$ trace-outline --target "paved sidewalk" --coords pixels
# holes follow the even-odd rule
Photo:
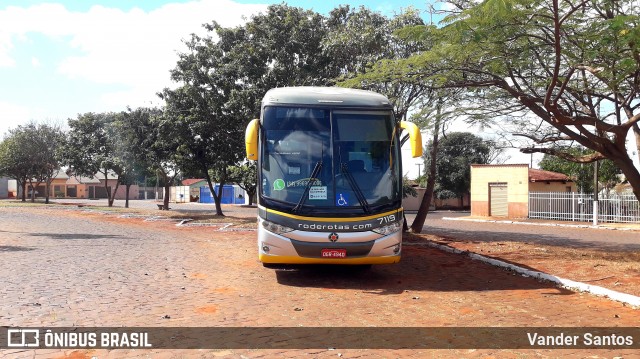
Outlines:
[[[183,213],[211,214],[215,214],[215,204],[191,202],[192,203],[177,203],[169,202],[170,210]],[[58,205],[107,207],[108,203],[106,199],[51,199],[51,205]],[[229,204],[222,204],[222,210],[225,215],[242,217],[255,216],[257,213],[257,207],[254,203],[254,206]],[[129,209],[156,210],[160,214],[164,213],[156,207],[163,202],[152,200],[129,200]],[[113,208],[125,208],[125,200],[114,200]],[[37,203],[44,203],[44,200],[38,198]],[[15,198],[10,200],[1,200],[6,201],[15,202]]]
[[[609,230],[640,231],[640,223],[600,223],[597,225],[587,222],[560,221],[552,220],[526,219],[509,219],[490,217],[462,216],[464,217],[441,217],[445,220],[454,220],[491,223],[510,224],[525,225],[544,226],[551,227],[584,228]]]
[[[503,218],[489,218],[471,217],[468,212],[440,211],[429,212],[422,233],[435,235],[447,238],[450,237],[465,241],[493,243],[498,243],[505,240],[532,244],[561,246],[567,248],[576,248],[600,250],[629,251],[640,251],[640,237],[637,232],[640,231],[640,225],[612,225],[593,227],[585,223],[520,219],[522,220],[507,220]],[[415,214],[407,214],[407,220],[409,224],[414,220]],[[615,228],[619,230],[610,230]]]
[[[275,271],[262,267],[256,257],[256,232],[223,232],[205,228],[179,227],[168,221],[146,222],[140,217],[123,217],[111,211],[91,211],[71,205],[67,210],[12,206],[0,207],[0,271],[6,284],[0,294],[0,320],[5,326],[28,327],[72,326],[177,327],[463,327],[635,327],[640,319],[640,311],[616,302],[559,288],[551,283],[520,275],[423,245],[424,240],[418,237],[404,248],[402,262],[392,266],[376,266],[365,272],[323,267]],[[559,350],[543,349],[432,350],[426,349],[370,350],[323,347],[298,350],[277,349],[273,350],[239,349],[219,351],[213,349],[191,350],[76,350],[38,351],[20,350],[0,352],[0,358],[114,358],[291,357],[347,358],[384,357],[464,357],[468,358],[511,357],[633,357],[634,351],[622,349]],[[470,223],[454,221],[439,221],[469,227]],[[481,224],[496,227],[509,227],[496,224]]]
[[[506,224],[523,224],[554,227],[553,226],[573,228],[584,228],[614,230],[636,231],[640,231],[640,223],[599,223],[596,227],[590,222],[557,221],[551,220],[525,219],[509,219],[494,217],[483,217],[471,216],[468,211],[430,211],[426,226],[433,216],[440,217],[445,220],[454,220]],[[176,203],[170,202],[170,209],[174,211],[189,213],[198,213],[196,212],[208,213],[215,212],[215,204],[193,202],[187,203]],[[237,216],[253,216],[257,214],[256,206],[223,204],[222,208],[224,215]],[[100,206],[107,206],[107,199],[52,199],[52,203],[56,204],[71,205]],[[138,209],[157,209],[157,204],[162,202],[153,200],[129,200],[129,208]],[[125,200],[114,200],[114,207],[124,208],[125,204]],[[413,218],[415,211],[407,212],[407,217]]]

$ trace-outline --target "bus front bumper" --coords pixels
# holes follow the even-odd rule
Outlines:
[[[338,242],[337,243],[312,241],[308,242],[294,241],[286,237],[268,231],[259,227],[258,234],[258,243],[259,259],[262,263],[275,264],[336,264],[355,265],[378,264],[386,264],[399,263],[401,255],[402,232],[397,232],[371,241],[371,248],[366,255],[348,256],[345,258],[324,258],[319,255],[300,254],[293,242],[297,243],[298,248],[307,246],[317,248],[340,249],[343,243],[345,248],[362,243],[357,240],[358,235],[363,235],[358,233],[340,234],[342,243]],[[320,237],[325,237],[324,232]]]

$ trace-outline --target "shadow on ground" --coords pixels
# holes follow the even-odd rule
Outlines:
[[[51,239],[62,240],[86,240],[109,239],[115,239],[113,238],[122,239],[130,239],[132,238],[120,235],[109,235],[78,233],[30,233],[29,235],[36,237],[46,237]]]
[[[35,248],[19,246],[0,246],[0,252],[16,252],[27,251],[31,251],[35,250]]]
[[[433,248],[404,246],[403,257],[399,264],[374,266],[370,269],[360,269],[347,266],[299,266],[284,270],[275,269],[278,283],[286,286],[360,290],[370,293],[383,295],[398,294],[407,291],[447,291],[472,292],[514,290],[533,290],[542,289],[549,290],[544,294],[567,295],[575,294],[574,292],[560,288],[549,282],[542,282],[532,278],[525,278],[512,272],[456,254],[447,253]]]

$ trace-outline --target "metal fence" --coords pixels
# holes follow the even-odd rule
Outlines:
[[[567,221],[580,221],[589,222],[593,221],[593,195],[567,192],[529,192],[529,218],[536,219],[547,219]],[[640,223],[640,204],[634,195],[622,195],[614,194],[606,197],[599,196],[598,201],[598,222],[617,223]]]

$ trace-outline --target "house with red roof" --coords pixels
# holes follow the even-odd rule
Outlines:
[[[471,168],[471,216],[494,217],[521,218],[528,217],[529,192],[576,192],[576,183],[566,175],[560,173],[529,168],[529,164],[480,165],[475,163]]]
[[[183,179],[181,183],[182,186],[189,187],[189,202],[198,202],[200,195],[200,188],[204,186],[208,186],[206,179],[196,179],[190,178],[192,179]]]

